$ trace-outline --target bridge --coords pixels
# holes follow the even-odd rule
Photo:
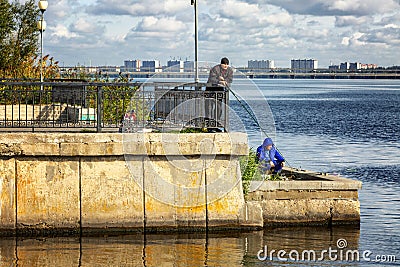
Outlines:
[[[319,69],[311,71],[294,71],[290,69],[259,69],[235,68],[235,77],[240,76],[250,78],[277,79],[400,79],[400,70],[385,70],[381,69],[367,70],[334,71],[326,69]],[[73,67],[69,68],[61,68],[61,75],[70,77],[74,75],[78,76],[80,73],[84,73],[90,77],[107,77],[114,78],[118,77],[131,79],[156,77],[161,78],[173,78],[192,79],[194,76],[194,71],[188,71],[181,72],[173,71],[162,71],[158,72],[148,71],[125,71],[122,67],[98,68],[92,68],[89,70],[85,67]],[[202,79],[207,79],[209,70],[207,69],[199,69],[199,77]]]

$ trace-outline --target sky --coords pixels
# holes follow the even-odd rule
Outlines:
[[[330,65],[345,62],[361,62],[386,67],[400,64],[400,0],[203,0],[197,0],[199,19],[199,61],[218,62],[223,57],[228,57],[232,66],[237,67],[247,66],[248,60],[275,60],[275,67],[290,68],[290,59],[317,59],[319,68],[326,68]],[[59,61],[60,66],[70,66],[83,65],[88,66],[111,65],[119,66],[124,64],[124,60],[160,60],[162,65],[166,65],[168,60],[194,60],[194,8],[189,0],[48,0],[49,6],[44,15],[47,25],[44,35],[44,54],[49,54]]]

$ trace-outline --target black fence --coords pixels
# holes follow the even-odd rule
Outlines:
[[[148,83],[100,83],[78,82],[47,82],[43,83],[29,82],[0,82],[0,131],[68,131],[125,132],[158,131],[163,132],[181,130],[185,128],[205,128],[213,130],[228,131],[228,113],[229,94],[222,88],[208,87],[204,84],[198,83],[172,83],[168,82]]]

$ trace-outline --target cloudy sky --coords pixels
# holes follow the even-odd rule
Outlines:
[[[319,60],[319,68],[346,61],[377,64],[381,66],[400,65],[400,0],[197,0],[199,7],[199,60],[216,62],[224,55],[230,59],[233,66],[247,66],[247,61],[253,59],[267,59],[274,60],[277,67],[289,67],[291,58],[313,58]],[[49,6],[45,14],[47,28],[44,34],[44,49],[58,60],[61,66],[86,65],[123,65],[123,61],[137,59],[146,60],[159,59],[164,66],[169,59],[194,60],[194,9],[189,0],[48,0]]]

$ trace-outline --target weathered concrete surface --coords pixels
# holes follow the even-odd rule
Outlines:
[[[249,225],[243,212],[245,204],[240,181],[239,156],[247,154],[246,135],[238,133],[198,134],[123,134],[73,133],[69,134],[49,133],[12,133],[2,134],[0,142],[0,157],[1,201],[0,228],[11,230],[15,229],[28,230],[76,229],[99,230],[108,228],[131,229],[161,229],[220,227],[241,227],[241,223]],[[263,222],[253,219],[251,225],[261,227]]]
[[[73,159],[69,158],[62,158],[42,157],[38,158],[26,157],[21,157],[16,160],[16,178],[17,218],[17,227],[54,228],[78,228],[80,219],[79,202],[79,163]]]
[[[360,205],[357,191],[362,187],[360,182],[336,176],[292,170],[302,180],[288,181],[268,181],[261,184],[254,182],[249,186],[256,189],[248,195],[245,202],[242,190],[239,157],[248,153],[247,138],[245,134],[236,133],[196,134],[159,134],[155,133],[125,134],[72,133],[68,134],[50,133],[12,133],[0,135],[0,230],[49,230],[56,229],[100,231],[110,229],[125,231],[132,229],[166,230],[187,229],[257,227],[280,224],[337,224],[358,223],[360,219]]]
[[[133,180],[129,171],[124,165],[124,160],[123,156],[109,157],[95,157],[91,156],[82,158],[80,163],[81,189],[81,196],[82,228],[95,228],[114,227],[128,228],[143,227],[143,191]]]
[[[0,160],[0,229],[15,229],[15,212],[16,206],[15,199],[15,159],[11,158],[12,159],[8,159]]]
[[[255,182],[249,187],[255,189],[249,193],[246,200],[259,202],[262,207],[264,226],[284,225],[321,225],[325,224],[329,225],[342,224],[358,224],[360,220],[360,203],[358,199],[358,190],[361,189],[361,182],[337,176],[324,174],[319,174],[307,171],[301,171],[286,169],[286,175],[294,174],[303,180],[275,181],[265,181],[260,183]]]

